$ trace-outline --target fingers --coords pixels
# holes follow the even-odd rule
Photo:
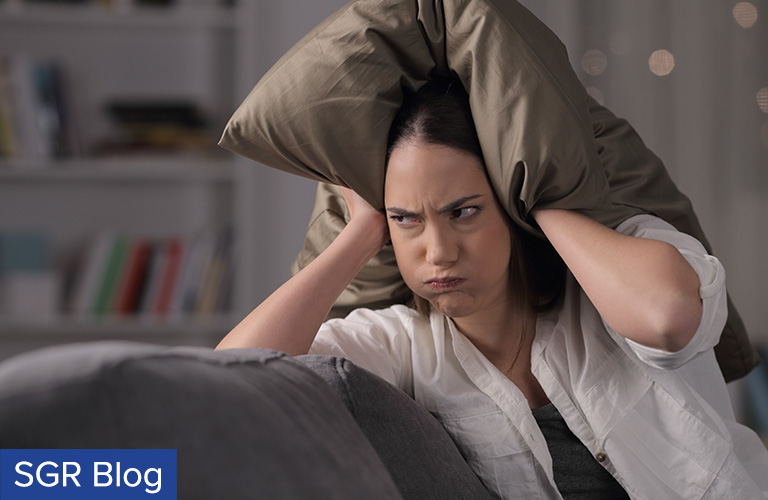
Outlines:
[[[340,186],[340,190],[350,213],[350,219],[356,215],[354,214],[371,213],[375,213],[379,214],[379,212],[372,207],[369,203],[354,191],[348,188]]]

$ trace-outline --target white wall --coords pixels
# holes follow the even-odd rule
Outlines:
[[[251,176],[253,184],[252,197],[244,211],[252,224],[251,245],[245,249],[253,254],[252,268],[243,270],[250,280],[243,285],[247,289],[241,296],[250,298],[253,304],[241,304],[240,308],[245,312],[259,303],[290,276],[289,268],[301,248],[313,205],[316,183],[244,160],[240,168],[253,169]],[[253,45],[253,55],[243,54],[239,56],[242,64],[251,65],[248,72],[254,76],[241,82],[241,101],[256,82],[277,60],[314,27],[347,2],[341,0],[272,0],[254,2],[252,31],[245,30],[250,39],[247,45]]]
[[[758,106],[757,93],[768,86],[768,62],[765,49],[768,43],[768,1],[751,0],[758,20],[751,25],[737,23],[738,8],[745,9],[746,2],[737,1],[667,0],[521,0],[564,41],[577,74],[587,87],[599,88],[604,97],[606,106],[632,123],[650,148],[663,160],[681,191],[689,196],[715,253],[725,266],[729,291],[752,337],[768,345],[768,295],[765,290],[768,277],[768,114]],[[674,57],[674,69],[666,76],[653,75],[649,69],[649,55],[658,49],[667,49]],[[581,56],[588,50],[600,50],[606,55],[607,68],[598,75],[587,74],[581,67]],[[622,38],[626,47],[617,51],[616,41]]]

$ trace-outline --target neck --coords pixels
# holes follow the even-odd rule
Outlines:
[[[486,311],[481,315],[453,319],[456,326],[491,363],[508,376],[521,371],[530,372],[530,355],[535,329],[536,315],[532,310],[525,311],[515,307],[507,306],[491,312]]]
[[[531,371],[531,350],[535,334],[536,314],[533,310],[522,311],[508,306],[495,314],[490,314],[486,311],[480,318],[469,317],[454,319],[456,326],[478,349],[491,363],[518,387],[533,409],[550,403],[547,395]]]

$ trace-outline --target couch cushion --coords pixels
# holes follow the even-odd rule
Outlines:
[[[395,499],[401,497],[377,455],[341,401],[317,375],[285,355],[272,351],[253,349],[218,351],[195,347],[163,347],[138,343],[102,342],[50,348],[24,354],[0,363],[0,448],[177,448],[179,498],[360,499]]]
[[[492,498],[462,456],[451,438],[435,418],[425,409],[401,391],[379,377],[343,358],[328,356],[307,355],[295,357],[322,377],[344,402],[360,427],[374,447],[406,500],[481,499]]]

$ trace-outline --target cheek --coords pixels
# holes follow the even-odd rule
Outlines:
[[[404,280],[409,287],[412,287],[416,269],[418,266],[418,261],[415,249],[414,244],[405,238],[399,237],[391,232],[391,240],[398,268]]]
[[[503,226],[491,231],[485,232],[484,237],[474,240],[474,254],[485,258],[481,260],[485,264],[486,271],[493,274],[499,274],[508,270],[512,250],[511,246],[510,233],[507,227]]]

